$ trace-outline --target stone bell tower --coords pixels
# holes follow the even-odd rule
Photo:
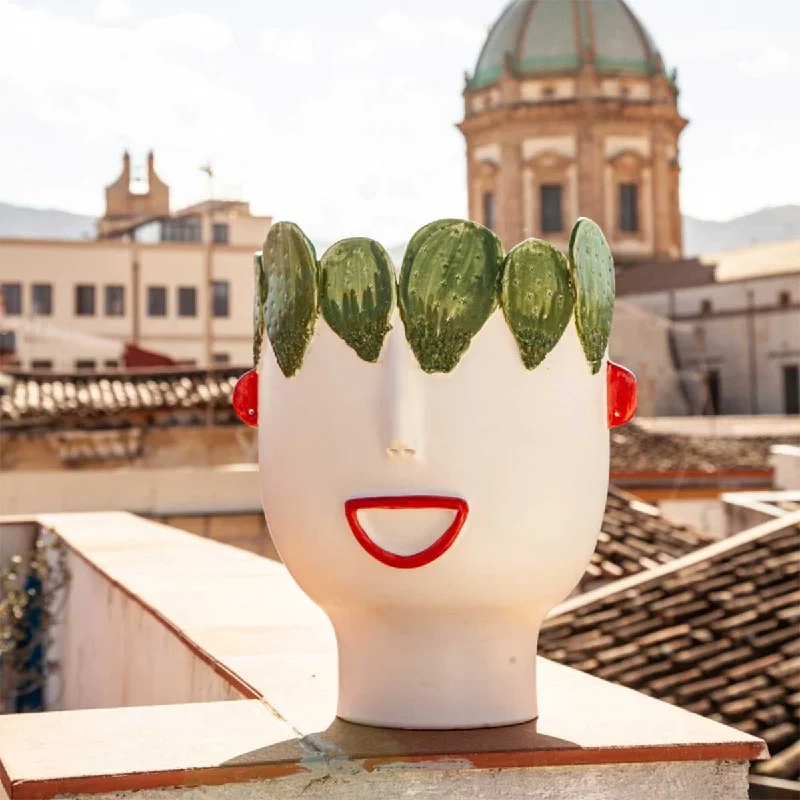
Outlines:
[[[679,193],[679,135],[688,122],[678,112],[677,75],[666,71],[663,60],[648,32],[623,0],[513,0],[490,31],[473,73],[465,79],[465,118],[459,126],[466,139],[469,217],[493,228],[508,248],[530,236],[547,239],[564,250],[575,218],[588,215],[603,227],[618,264],[679,259],[682,253],[682,227]]]
[[[122,170],[118,178],[105,189],[106,199],[105,214],[99,222],[98,230],[101,237],[117,226],[143,218],[168,215],[170,210],[169,201],[169,188],[155,172],[153,150],[147,155],[146,190],[137,190],[132,183],[131,159],[129,152],[125,150],[122,160]]]

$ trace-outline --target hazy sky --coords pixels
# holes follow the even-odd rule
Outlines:
[[[455,126],[462,113],[463,72],[472,69],[487,29],[505,5],[504,0],[43,0],[0,0],[0,201],[96,214],[102,213],[102,187],[116,177],[122,148],[131,148],[135,160],[154,147],[159,171],[172,188],[175,207],[200,198],[206,186],[197,166],[211,159],[217,174],[215,194],[250,199],[256,211],[295,220],[322,240],[357,234],[379,237],[388,245],[405,240],[420,225],[439,216],[466,214],[464,148]],[[682,139],[683,211],[709,219],[723,219],[765,206],[800,202],[800,0],[631,0],[631,5],[652,33],[668,65],[679,67],[682,112],[692,120]]]

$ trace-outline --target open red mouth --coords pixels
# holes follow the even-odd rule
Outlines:
[[[409,495],[405,496],[358,498],[346,501],[344,505],[346,518],[355,537],[364,550],[377,560],[387,566],[399,569],[415,569],[429,564],[441,556],[453,545],[461,530],[469,512],[468,504],[464,499],[439,496]],[[426,509],[451,510],[455,512],[454,519],[441,536],[429,546],[419,552],[409,555],[401,555],[390,551],[380,546],[367,534],[358,518],[358,513],[366,509],[399,510],[413,510]]]

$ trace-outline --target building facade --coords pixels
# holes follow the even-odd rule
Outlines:
[[[677,371],[684,377],[685,398],[672,409],[662,409],[661,414],[700,413],[734,415],[747,414],[800,415],[800,241],[753,247],[710,256],[715,262],[713,283],[699,286],[681,286],[626,295],[624,301],[674,324],[676,331],[695,330],[693,335],[676,336],[674,340]],[[641,338],[629,335],[621,346],[647,356]],[[672,375],[662,375],[662,390],[672,383]]]
[[[48,371],[107,370],[119,367],[125,345],[152,351],[184,366],[247,365],[252,357],[253,253],[260,249],[271,223],[270,217],[253,216],[246,201],[208,201],[174,212],[169,211],[169,187],[155,174],[153,154],[148,155],[148,190],[142,193],[131,190],[130,158],[126,152],[120,177],[106,191],[106,212],[98,225],[99,239],[87,241],[0,239],[0,327],[4,332],[2,347],[5,362],[22,369]]]
[[[516,0],[510,3],[490,32],[472,75],[468,75],[464,92],[465,116],[459,127],[466,138],[469,217],[496,230],[507,248],[534,235],[566,249],[571,228],[578,216],[592,217],[604,228],[618,263],[676,259],[681,256],[682,240],[679,194],[679,135],[687,123],[678,112],[676,74],[669,75],[651,37],[622,0]]]

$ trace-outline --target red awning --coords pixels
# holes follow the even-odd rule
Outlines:
[[[124,352],[124,366],[130,369],[151,367],[172,366],[177,366],[177,362],[171,358],[163,354],[146,350],[131,344],[126,344]]]

